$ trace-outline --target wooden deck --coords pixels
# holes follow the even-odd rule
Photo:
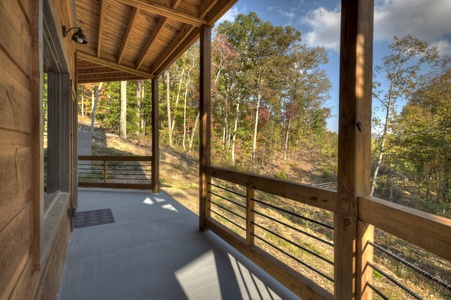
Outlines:
[[[80,189],[79,194],[79,212],[111,208],[116,223],[74,229],[70,242],[68,256],[61,288],[58,296],[59,300],[84,299],[281,299],[296,299],[297,297],[230,246],[210,231],[202,232],[198,231],[198,216],[193,213],[164,193],[154,194],[138,191]]]

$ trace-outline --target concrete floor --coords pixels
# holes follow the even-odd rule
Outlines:
[[[64,272],[63,280],[58,297],[59,300],[86,299],[212,299],[297,299],[297,297],[209,230],[203,233],[198,230],[198,216],[193,213],[164,193],[157,194],[129,191],[95,190],[79,190],[79,212],[84,211],[111,208],[116,223],[107,224],[75,229],[70,240],[68,256]]]

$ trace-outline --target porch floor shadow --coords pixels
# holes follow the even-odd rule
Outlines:
[[[78,212],[111,209],[115,222],[73,229],[62,282],[58,297],[59,300],[92,299],[233,299],[298,299],[295,295],[217,236],[211,231],[202,232],[198,230],[198,216],[163,192],[156,194],[139,191],[80,189]]]

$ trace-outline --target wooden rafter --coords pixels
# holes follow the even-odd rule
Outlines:
[[[160,15],[176,21],[198,27],[206,23],[206,21],[194,16],[185,13],[179,12],[174,9],[169,8],[157,4],[145,2],[141,0],[117,0],[124,4],[139,8],[150,13]]]
[[[101,65],[115,69],[121,71],[133,74],[137,76],[143,77],[146,78],[152,78],[153,76],[149,73],[138,70],[122,65],[120,65],[114,62],[109,61],[104,59],[98,58],[82,52],[77,52],[78,58],[78,59],[87,61]]]
[[[158,21],[154,29],[150,35],[137,61],[136,65],[136,69],[140,68],[143,62],[145,57],[152,45],[155,40],[161,31],[164,27],[168,20],[168,18],[163,16],[162,15]],[[171,9],[176,9],[181,2],[181,0],[175,0],[171,7],[173,8]]]
[[[100,15],[99,25],[98,34],[98,39],[97,54],[97,58],[100,58],[100,54],[102,41],[102,37],[104,25],[105,13],[105,9],[107,0],[100,0],[101,4]]]
[[[123,39],[121,47],[119,51],[118,60],[118,64],[120,64],[122,60],[126,47],[130,37],[131,29],[132,29],[139,14],[140,10],[139,8],[134,7],[132,11],[131,16],[129,21],[128,26]]]
[[[154,74],[156,76],[160,76],[165,70],[169,66],[174,62],[176,61],[179,56],[179,54],[184,52],[185,51],[193,44],[195,40],[197,40],[199,36],[200,30],[199,28],[193,28],[193,30],[186,37],[178,46],[172,54],[165,58],[164,62],[154,71],[150,73]]]
[[[154,73],[166,60],[179,46],[185,39],[193,30],[196,27],[194,27],[190,25],[184,25],[177,35],[173,40],[173,41],[165,50],[151,67],[151,72],[149,73]]]
[[[156,38],[166,23],[168,19],[165,17],[160,17],[155,27],[149,37],[137,61],[136,65],[136,69],[139,69],[141,66],[147,53],[151,47]]]
[[[211,10],[217,3],[220,0],[206,0],[200,5],[199,10],[200,14],[199,15],[200,18],[204,18],[207,12]]]

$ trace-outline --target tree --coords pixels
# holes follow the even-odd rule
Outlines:
[[[94,132],[95,116],[96,110],[98,103],[100,92],[102,88],[103,82],[100,82],[98,86],[95,87],[95,98],[92,110],[91,117],[91,132]]]
[[[257,140],[261,109],[263,108],[267,111],[273,111],[269,107],[275,104],[271,102],[279,100],[275,94],[281,90],[280,84],[281,82],[276,71],[277,67],[285,58],[289,53],[291,48],[296,42],[300,41],[300,32],[289,26],[284,27],[280,26],[275,27],[269,22],[264,22],[254,13],[252,12],[248,15],[239,14],[233,23],[227,21],[221,24],[218,28],[218,32],[225,35],[230,43],[240,52],[241,56],[240,64],[243,71],[242,76],[243,82],[245,86],[244,90],[248,93],[248,99],[253,106],[253,127],[252,140],[251,163],[253,169],[256,162]]]
[[[413,92],[417,84],[417,77],[422,65],[426,63],[432,63],[437,57],[437,50],[433,47],[429,47],[426,43],[414,38],[410,34],[400,39],[395,35],[394,41],[389,47],[394,53],[384,57],[381,65],[375,68],[375,74],[385,74],[385,78],[388,82],[388,89],[384,90],[381,83],[376,81],[374,82],[373,97],[379,100],[385,113],[383,120],[375,118],[375,124],[380,125],[382,128],[375,151],[377,156],[374,172],[372,178],[370,196],[374,193],[376,186],[379,170],[383,161],[384,156],[388,150],[386,146],[388,135],[393,128],[393,124],[396,117],[396,103],[400,98],[407,99]]]
[[[427,200],[432,200],[433,205],[426,205],[433,213],[444,214],[451,201],[450,173],[451,159],[451,58],[447,57],[441,60],[440,68],[422,76],[418,87],[409,99],[408,104],[404,107],[400,117],[396,142],[400,145],[399,154],[402,170],[416,181],[418,197],[420,199],[420,190],[423,186],[426,191],[423,197]]]
[[[120,138],[126,140],[127,138],[126,124],[127,102],[127,81],[121,81],[120,92],[121,92],[121,96],[120,101],[121,101],[120,114]]]

